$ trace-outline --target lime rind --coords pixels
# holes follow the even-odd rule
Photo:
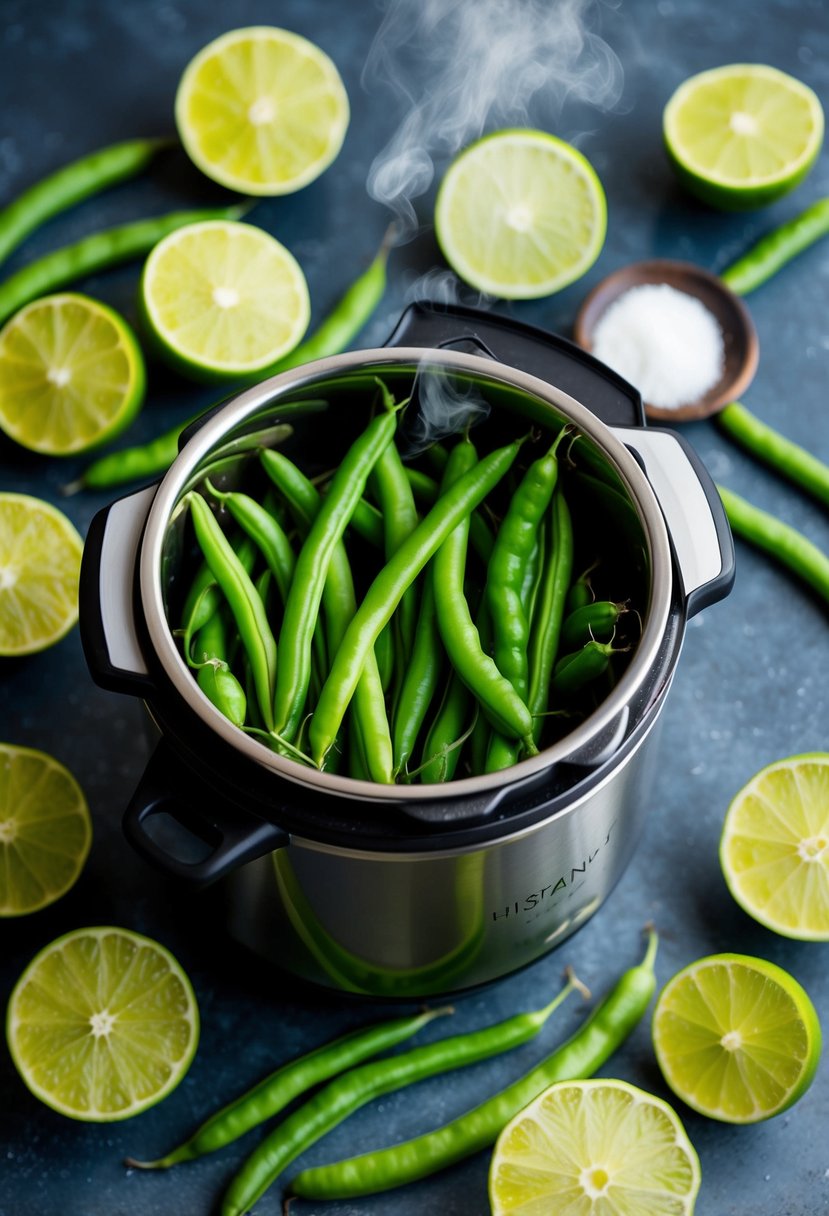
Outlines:
[[[168,235],[153,249],[144,266],[139,293],[139,308],[146,330],[161,356],[191,378],[212,381],[254,376],[267,370],[299,343],[310,321],[310,301],[306,280],[299,263],[279,241],[257,226],[218,219],[189,225]]]
[[[509,1122],[499,1136],[490,1166],[489,1191],[492,1216],[565,1210],[583,1213],[637,1212],[637,1216],[692,1215],[701,1180],[700,1160],[676,1112],[664,1100],[621,1080],[594,1079],[582,1081],[563,1081],[552,1085]]]
[[[2,743],[0,747],[0,917],[8,918],[31,914],[51,904],[68,892],[77,880],[87,859],[92,839],[91,819],[84,794],[71,772],[51,756],[35,749]]]
[[[668,1086],[687,1106],[706,1117],[734,1124],[750,1124],[766,1120],[789,1108],[805,1093],[814,1078],[819,1063],[822,1037],[818,1016],[806,991],[787,971],[766,960],[731,952],[701,958],[676,974],[659,993],[653,1017],[652,1034],[657,1061]]]
[[[806,177],[819,155],[824,136],[824,115],[818,95],[798,79],[767,65],[735,64],[707,70],[684,81],[669,99],[663,114],[663,136],[668,157],[681,180],[691,192],[712,206],[735,210],[762,206],[790,191]],[[744,122],[748,125],[761,115],[765,126],[763,143],[748,138],[748,130],[725,130],[722,125],[727,103],[736,91],[741,91],[747,104]],[[731,161],[731,171],[724,171],[722,163]],[[799,135],[800,149],[790,150]]]
[[[57,293],[31,302],[12,316],[0,332],[0,427],[18,444],[43,455],[66,456],[91,450],[113,439],[134,419],[142,405],[146,389],[146,369],[138,340],[126,320],[104,303],[80,293]]]
[[[507,299],[539,298],[554,293],[581,277],[593,265],[603,246],[607,221],[606,197],[591,163],[575,148],[547,132],[518,128],[497,131],[468,146],[453,160],[440,185],[435,206],[436,238],[449,265],[463,280],[482,292]]]
[[[720,868],[732,897],[753,919],[779,935],[795,940],[829,941],[829,753],[805,753],[777,761],[761,769],[736,795],[725,814],[719,849]],[[768,788],[771,784],[783,787],[775,792]]]
[[[294,192],[311,183],[334,161],[342,146],[351,117],[347,92],[335,64],[315,43],[291,31],[271,26],[253,26],[229,31],[202,48],[184,70],[176,95],[175,116],[180,138],[191,160],[207,177],[232,190],[249,195],[274,196]],[[267,46],[294,89],[293,97],[286,88],[273,91],[273,82],[263,78],[263,46]],[[269,123],[281,122],[280,139],[263,138]],[[314,98],[315,122],[301,113],[310,93]],[[199,122],[198,110],[205,102],[214,113],[210,123]],[[230,167],[229,161],[248,163],[247,173]],[[265,171],[268,164],[273,167],[270,175]]]
[[[186,1074],[199,1043],[199,1013],[191,983],[175,957],[158,942],[131,931],[114,927],[93,927],[73,930],[45,946],[24,970],[9,999],[6,1024],[7,1043],[16,1069],[31,1092],[46,1105],[70,1118],[86,1122],[112,1122],[129,1118],[158,1103],[176,1087]],[[111,1106],[102,1105],[100,1098],[107,1093]]]
[[[51,504],[32,496],[9,492],[0,492],[0,591],[0,656],[24,656],[44,650],[61,640],[76,624],[78,617],[78,587],[83,541],[69,519]],[[48,534],[50,542],[48,546],[43,545]]]

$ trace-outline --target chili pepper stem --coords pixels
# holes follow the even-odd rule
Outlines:
[[[648,935],[648,944],[645,956],[640,965],[647,970],[653,970],[658,946],[658,934],[653,922],[647,922],[642,931]]]

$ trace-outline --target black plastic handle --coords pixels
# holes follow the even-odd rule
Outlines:
[[[291,839],[283,829],[251,814],[202,781],[175,756],[166,741],[157,745],[123,817],[123,830],[130,843],[146,860],[175,877],[202,886],[213,882],[245,863],[287,845]],[[167,815],[184,834],[184,842],[208,845],[209,853],[195,861],[175,854],[171,842],[165,842],[148,830],[154,818]]]
[[[575,344],[558,335],[499,314],[456,305],[440,305],[427,301],[417,301],[406,309],[386,343],[390,347],[408,346],[440,348],[469,341],[499,361],[535,376],[567,393],[608,425],[644,426],[644,410],[639,392],[616,373]]]

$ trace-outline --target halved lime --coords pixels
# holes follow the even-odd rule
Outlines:
[[[518,129],[500,131],[480,139],[461,152],[448,169],[439,188],[435,209],[435,233],[446,260],[459,277],[482,292],[505,298],[526,299],[544,296],[558,291],[584,274],[601,252],[606,230],[606,200],[600,181],[586,158],[569,144],[540,130]]]
[[[63,293],[39,298],[16,313],[0,331],[0,427],[16,442],[42,454],[62,456],[84,451],[113,438],[133,420],[143,401],[146,382],[144,360],[136,338],[128,323],[115,311],[96,300],[76,293]]]
[[[779,934],[802,940],[829,940],[829,754],[815,753],[783,759],[767,766],[742,788],[728,807],[720,844],[720,866],[732,895],[750,916]]]
[[[722,209],[744,209],[761,206],[788,192],[806,176],[817,158],[823,141],[824,117],[818,96],[799,80],[775,68],[756,64],[733,64],[705,71],[689,78],[676,90],[665,107],[663,118],[664,139],[671,162],[686,187],[703,200]]]
[[[232,378],[261,372],[295,347],[306,330],[311,313],[307,285],[302,270],[287,249],[265,231],[248,224],[218,220],[191,224],[168,235],[149,254],[142,277],[140,303],[144,320],[161,351],[180,371],[200,379]]]
[[[175,105],[176,122],[183,145],[196,166],[210,178],[228,188],[251,195],[281,195],[310,184],[332,162],[340,150],[349,122],[349,102],[343,82],[332,60],[314,43],[292,32],[275,27],[259,26],[229,31],[204,47],[187,66],[178,88]]]
[[[667,1103],[621,1080],[562,1081],[549,1087],[506,1125],[497,1141],[490,1166],[489,1193],[492,1216],[545,1216],[564,1212],[588,1216],[691,1216],[700,1184],[699,1159],[677,1115]]]
[[[0,742],[0,918],[24,915],[51,904],[71,888],[80,874],[89,851],[92,835],[90,816],[85,797],[75,778],[64,766],[44,752]]]
[[[19,656],[42,650],[61,639],[78,620],[78,585],[83,541],[65,515],[50,504],[34,497],[8,492],[0,492],[0,656]]]
[[[189,979],[169,951],[151,939],[118,927],[76,929],[46,946],[27,967],[10,996],[7,1018],[7,1040],[14,1064],[29,1089],[48,1106],[69,1117],[85,1121],[106,1122],[128,1118],[157,1103],[177,1085],[189,1067],[198,1043],[199,1021],[196,1000]]]
[[[678,973],[667,983],[658,997],[653,1019],[653,1042],[660,1067],[668,1085],[685,1103],[703,1115],[726,1122],[745,1124],[765,1120],[792,1105],[811,1084],[820,1058],[821,1033],[816,1011],[802,986],[783,969],[763,959],[735,954],[720,954],[702,958]]]

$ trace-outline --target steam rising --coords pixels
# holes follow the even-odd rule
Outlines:
[[[413,420],[403,427],[404,457],[410,459],[444,437],[462,433],[485,419],[491,409],[474,383],[462,380],[444,366],[422,360],[416,374],[413,396],[418,408]]]
[[[391,0],[364,67],[363,84],[370,91],[391,91],[406,111],[400,126],[370,167],[367,185],[370,196],[394,210],[410,237],[418,225],[412,200],[428,191],[435,174],[435,160],[447,159],[486,130],[515,124],[553,127],[568,96],[606,110],[618,103],[624,79],[620,61],[605,41],[586,26],[587,15],[599,12],[598,0]]]

